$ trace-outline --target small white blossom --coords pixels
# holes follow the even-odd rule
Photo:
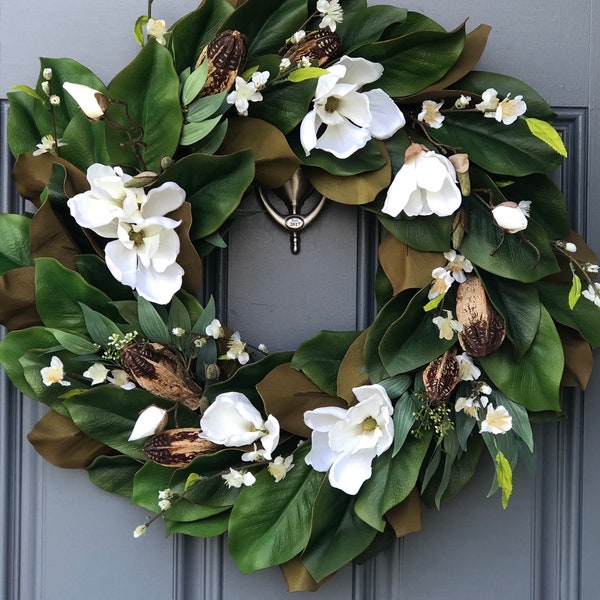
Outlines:
[[[454,280],[450,272],[441,266],[432,271],[432,276],[433,282],[428,293],[428,298],[431,300],[446,293],[451,286]]]
[[[328,27],[333,32],[336,30],[337,24],[343,22],[343,9],[339,4],[339,0],[318,0],[317,3],[316,8],[322,18],[318,28],[323,28]]]
[[[184,336],[186,332],[184,328],[180,327],[174,327],[171,331],[172,335],[177,336],[175,337],[180,337]]]
[[[234,104],[239,115],[244,116],[248,115],[249,102],[258,102],[263,100],[263,95],[258,91],[254,81],[246,82],[241,76],[236,77],[235,90],[229,93],[227,97],[227,103]]]
[[[600,268],[599,265],[590,263],[586,263],[583,268],[586,272],[591,273],[599,273]]]
[[[456,359],[459,364],[459,379],[462,381],[472,381],[477,379],[480,377],[481,373],[480,369],[473,363],[473,359],[467,353],[463,352],[462,354],[456,356]]]
[[[513,99],[509,98],[510,94],[508,94],[506,98],[501,102],[499,104],[496,110],[494,117],[496,121],[501,122],[506,125],[509,125],[515,122],[517,118],[525,113],[527,109],[526,103],[522,100],[522,96],[518,95]]]
[[[446,267],[450,272],[454,280],[460,283],[466,282],[466,277],[465,273],[471,273],[473,270],[473,265],[466,257],[458,253],[454,250],[449,251],[444,253],[444,257],[449,261]]]
[[[52,78],[53,73],[52,68],[51,68],[47,67],[49,68],[44,68],[42,72],[43,77],[46,81],[50,81]]]
[[[224,336],[224,331],[220,321],[217,319],[213,319],[209,325],[207,326],[205,331],[206,335],[211,337],[215,339],[215,340],[220,338]]]
[[[242,454],[241,460],[245,462],[260,462],[264,460],[264,456],[266,452],[264,449],[257,449],[256,444],[253,444],[253,450]]]
[[[310,67],[312,63],[311,62],[310,58],[306,56],[302,56],[298,64],[299,68],[306,68]]]
[[[445,310],[447,317],[439,316],[432,319],[433,323],[439,328],[439,335],[440,339],[451,340],[456,332],[462,332],[463,326],[459,322],[453,319],[453,313],[449,310]]]
[[[444,120],[445,120],[445,116],[441,114],[440,109],[444,102],[437,103],[431,100],[425,100],[422,104],[422,109],[418,116],[418,120],[425,123],[430,127],[434,129],[437,129],[441,127]]]
[[[597,306],[600,307],[600,283],[592,283],[594,284],[589,284],[586,290],[582,291],[582,295],[588,300],[592,302]]]
[[[504,406],[493,407],[490,403],[487,407],[486,419],[481,424],[481,432],[488,432],[495,435],[499,434],[503,434],[512,429],[512,418]]]
[[[60,106],[61,101],[59,96],[54,94],[49,97],[49,101],[52,106]]]
[[[155,38],[158,43],[162,45],[166,44],[165,34],[167,33],[167,26],[165,21],[161,19],[150,18],[147,23],[146,28],[148,36]]]
[[[288,69],[291,65],[291,62],[289,58],[282,58],[279,66],[280,71],[284,71]]]
[[[71,386],[70,382],[64,380],[64,365],[58,356],[52,356],[50,366],[42,368],[40,371],[44,385],[49,386],[55,383],[57,383],[63,386]]]
[[[126,372],[120,369],[114,369],[110,371],[111,375],[107,377],[107,381],[112,384],[120,387],[125,390],[130,390],[135,388],[136,386],[134,382],[130,380],[130,379]]]
[[[254,484],[256,480],[253,474],[249,472],[244,472],[236,470],[237,469],[230,468],[228,473],[222,475],[222,477],[229,488],[233,487],[238,488],[242,487],[242,485],[246,486],[250,486]]]
[[[487,88],[482,94],[482,102],[475,105],[475,108],[480,111],[484,112],[484,116],[490,118],[495,118],[496,110],[498,106],[499,102],[497,95],[498,91],[493,88]]]
[[[167,488],[163,490],[159,490],[158,495],[159,500],[167,500],[172,499],[174,495],[171,489]]]
[[[108,375],[109,371],[102,363],[94,363],[88,370],[83,373],[83,376],[92,380],[91,383],[92,386],[105,382]]]
[[[199,348],[203,348],[207,343],[207,339],[203,337],[198,337],[193,340],[194,347]]]
[[[231,360],[237,360],[242,365],[246,364],[249,360],[249,354],[245,351],[246,345],[241,339],[239,332],[234,332],[231,337],[227,344],[228,349],[227,352],[227,357]]]
[[[293,459],[293,454],[284,459],[282,456],[277,456],[273,462],[269,463],[267,468],[269,473],[274,477],[276,483],[280,481],[285,478],[287,474],[294,466]]]
[[[147,531],[147,525],[143,524],[136,527],[133,533],[133,537],[136,538],[146,535]]]
[[[289,38],[289,42],[293,44],[296,44],[302,41],[306,36],[306,32],[303,30],[298,30]]]
[[[127,441],[134,441],[142,438],[151,436],[160,431],[165,427],[167,420],[167,411],[155,405],[150,405],[140,413],[132,431]]]
[[[55,142],[54,137],[50,134],[42,137],[41,143],[37,144],[37,150],[33,151],[33,156],[38,156],[47,153],[52,155],[56,155],[56,148],[67,145],[62,142],[60,138],[58,139],[58,143]]]
[[[264,344],[262,343],[258,345],[258,350],[264,354],[269,354],[269,350],[267,346]]]
[[[479,409],[484,408],[488,405],[489,399],[485,396],[472,396],[466,397],[461,397],[456,400],[455,407],[455,412],[463,412],[474,419],[479,420]]]
[[[50,96],[51,92],[51,89],[49,81],[43,81],[41,84],[42,91],[47,95],[45,96]]]
[[[469,96],[462,95],[455,101],[454,106],[455,108],[460,110],[468,107],[471,101],[471,97]]]
[[[164,500],[159,500],[158,503],[159,508],[163,511],[165,511],[171,508],[171,501],[166,499],[162,499]]]
[[[257,71],[252,74],[251,80],[255,84],[256,90],[262,90],[266,85],[268,81],[270,75],[269,71]]]

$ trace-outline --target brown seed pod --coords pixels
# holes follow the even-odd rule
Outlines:
[[[318,66],[322,66],[333,59],[340,53],[342,46],[341,39],[339,35],[326,28],[308,32],[302,41],[292,45],[283,56],[288,59],[293,63],[301,61],[304,56],[311,61],[318,61]]]
[[[151,460],[163,466],[178,468],[185,467],[197,456],[216,452],[222,447],[199,437],[201,429],[197,428],[178,428],[164,431],[152,437],[145,445],[143,449],[144,454]]]
[[[159,397],[175,402],[179,402],[195,411],[199,406],[202,389],[191,379],[180,357],[174,350],[157,343],[133,343],[124,347],[121,353],[121,365],[128,375],[142,388]]]
[[[463,325],[463,329],[458,335],[460,345],[470,356],[477,357],[487,356],[499,348],[505,338],[506,330],[504,320],[501,315],[497,312],[488,299],[481,280],[473,275],[469,275],[465,282],[459,284],[457,292],[456,309],[456,318]]]
[[[206,59],[208,63],[208,72],[207,79],[198,96],[201,97],[213,95],[231,89],[239,72],[244,68],[247,55],[247,46],[246,37],[238,31],[232,30],[226,30],[216,35],[213,39],[202,51],[196,63],[195,69]]]
[[[441,356],[430,362],[425,369],[423,373],[423,380],[428,400],[430,404],[435,405],[443,404],[447,400],[459,381],[459,364],[456,358],[456,351],[454,348],[447,351]]]

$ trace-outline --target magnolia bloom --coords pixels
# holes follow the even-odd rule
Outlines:
[[[65,82],[62,87],[71,95],[82,111],[90,120],[97,121],[103,117],[109,105],[109,99],[99,91],[84,85],[70,82]]]
[[[493,407],[490,403],[487,407],[486,419],[481,424],[481,432],[487,432],[495,435],[499,434],[503,434],[512,429],[512,418],[504,406]]]
[[[592,302],[597,306],[600,307],[600,283],[592,283],[594,284],[589,284],[587,289],[582,291],[582,295],[588,300]]]
[[[422,110],[418,115],[418,120],[425,123],[433,129],[439,129],[446,117],[441,114],[440,109],[444,102],[437,103],[431,100],[425,100],[422,104]]]
[[[147,33],[149,37],[155,38],[158,43],[165,46],[166,42],[165,35],[167,31],[167,26],[165,20],[159,19],[149,18],[146,27]]]
[[[439,216],[448,216],[452,214],[461,206],[462,196],[459,188],[456,184],[456,174],[454,166],[447,158],[434,152],[419,144],[412,144],[406,151],[404,164],[396,175],[389,188],[382,211],[394,217],[398,216],[402,212],[409,216],[418,216],[435,214]]]
[[[312,448],[305,458],[306,463],[319,472],[329,471],[328,478],[331,485],[351,495],[357,494],[363,483],[370,478],[372,471],[371,463],[375,457],[380,455],[392,445],[394,428],[392,419],[393,407],[385,389],[379,384],[354,387],[353,392],[359,402],[348,409],[336,407],[322,407],[304,413],[304,421],[312,430]]]
[[[274,477],[276,483],[280,481],[285,478],[287,474],[294,466],[293,459],[293,454],[285,458],[281,456],[276,457],[273,462],[269,463],[267,469],[270,474]]]
[[[246,345],[241,339],[239,332],[234,332],[231,337],[227,344],[228,349],[227,353],[227,357],[231,360],[238,360],[239,363],[243,365],[249,361],[249,354],[245,351]]]
[[[103,383],[105,382],[108,375],[109,371],[102,363],[94,363],[88,370],[83,373],[83,376],[92,380],[91,383],[92,386]]]
[[[234,104],[239,115],[244,116],[248,116],[249,102],[258,102],[263,100],[263,97],[256,84],[253,80],[246,82],[241,76],[236,77],[235,90],[229,93],[226,99],[228,104]]]
[[[205,331],[206,335],[211,337],[215,339],[215,340],[220,338],[224,336],[224,331],[220,322],[218,319],[214,319],[206,328]]]
[[[493,88],[489,88],[482,93],[482,102],[477,104],[475,108],[483,112],[485,117],[494,119],[507,125],[514,123],[519,116],[525,113],[527,108],[526,103],[522,100],[522,96],[518,95],[513,99],[510,98],[510,93],[500,102],[497,97],[497,91]]]
[[[480,377],[481,373],[480,369],[473,363],[473,359],[467,353],[463,352],[462,354],[456,356],[456,359],[459,364],[459,379],[462,381],[472,381],[477,379]]]
[[[111,375],[107,377],[107,381],[112,384],[120,387],[126,390],[134,389],[136,387],[135,383],[131,381],[129,377],[125,371],[118,369],[114,369],[110,371]]]
[[[304,118],[300,127],[300,138],[304,151],[308,156],[313,149],[321,149],[343,159],[364,147],[371,138],[387,139],[405,125],[405,118],[392,99],[381,88],[363,92],[357,91],[363,86],[379,79],[383,73],[383,65],[360,58],[352,58],[344,55],[337,63],[327,69],[328,73],[318,78],[313,104],[314,108]],[[323,126],[325,131],[318,135]]]
[[[56,356],[52,356],[50,366],[42,368],[40,372],[44,385],[49,386],[55,383],[57,383],[63,386],[71,386],[70,382],[64,380],[64,366],[61,360]]]
[[[462,283],[466,281],[466,277],[465,273],[471,273],[473,270],[473,265],[466,257],[458,253],[454,249],[443,253],[448,262],[446,268],[450,273],[455,282]]]
[[[450,340],[454,337],[455,333],[462,331],[463,327],[461,323],[453,319],[453,313],[449,310],[444,310],[446,317],[438,316],[432,319],[433,323],[439,328],[439,335],[440,339]]]
[[[503,202],[491,210],[495,222],[499,227],[511,233],[515,233],[523,230],[527,228],[530,209],[531,201],[522,201],[517,204],[513,202]]]
[[[337,23],[341,23],[343,20],[343,9],[339,4],[339,0],[318,0],[317,3],[316,8],[322,18],[318,28],[323,28],[328,27],[333,33],[336,29]]]
[[[267,460],[271,460],[271,454],[279,443],[280,428],[277,419],[270,414],[265,422],[260,413],[245,395],[237,392],[227,392],[217,396],[214,401],[205,411],[200,422],[201,432],[200,437],[216,444],[232,447],[244,446],[260,440],[265,451],[262,456]]]
[[[245,472],[230,468],[228,473],[222,475],[222,477],[229,488],[233,487],[238,488],[242,487],[242,485],[246,486],[250,486],[254,484],[256,480],[254,475],[249,472]]]
[[[428,293],[428,298],[431,300],[444,294],[451,286],[454,280],[453,279],[451,273],[441,266],[432,271],[433,282]]]
[[[37,150],[33,151],[33,156],[38,156],[47,153],[53,155],[57,155],[57,147],[65,146],[66,144],[62,142],[60,137],[56,142],[53,135],[49,134],[41,138],[41,143],[36,144]]]
[[[165,427],[167,420],[167,411],[155,405],[150,405],[140,413],[132,431],[127,441],[134,441],[142,438],[151,436],[160,431]]]

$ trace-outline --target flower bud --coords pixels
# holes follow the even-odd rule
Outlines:
[[[140,414],[128,439],[128,441],[134,441],[142,438],[151,436],[162,430],[165,426],[167,422],[167,411],[155,405],[150,405],[140,413]]]
[[[122,187],[129,188],[142,188],[153,184],[156,180],[158,176],[155,172],[145,171],[136,175],[124,183]]]
[[[492,214],[497,225],[510,233],[515,233],[526,229],[528,224],[528,220],[524,210],[518,205],[516,203],[507,201],[500,204],[492,210]]]
[[[48,67],[43,69],[42,74],[43,78],[47,81],[50,81],[52,78],[53,73],[51,68]]]
[[[65,82],[63,87],[73,98],[87,117],[92,121],[96,121],[102,118],[108,108],[110,101],[105,95],[98,91],[87,86],[75,83]]]

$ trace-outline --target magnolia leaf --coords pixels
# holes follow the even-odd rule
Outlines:
[[[312,430],[304,424],[304,412],[327,406],[336,406],[342,408],[347,408],[348,404],[339,398],[327,394],[315,385],[309,378],[286,363],[278,366],[271,370],[255,387],[263,401],[266,413],[275,416],[284,430],[304,438],[310,438]]]
[[[569,307],[572,311],[579,300],[581,296],[582,288],[581,280],[577,274],[573,271],[573,277],[571,287],[568,296],[568,300]]]
[[[204,519],[190,522],[171,521],[168,517],[168,513],[164,518],[166,535],[180,533],[196,537],[208,538],[217,536],[226,532],[229,520],[229,512],[223,512]]]
[[[208,73],[208,66],[209,68],[208,60],[204,59],[202,63],[195,68],[187,78],[183,84],[182,97],[182,102],[184,106],[188,106],[196,97],[199,94],[207,79]]]
[[[422,513],[421,509],[420,496],[416,487],[403,501],[385,513],[384,518],[393,528],[397,538],[413,533],[421,531],[422,527]]]
[[[58,467],[76,469],[87,468],[94,459],[99,456],[114,452],[103,444],[92,439],[81,432],[75,425],[72,420],[51,410],[39,420],[27,437],[35,449],[45,460]]]
[[[512,480],[512,470],[508,461],[502,452],[498,452],[495,459],[496,467],[496,475],[498,484],[502,492],[502,505],[504,509],[506,509],[513,489]]]
[[[133,493],[131,499],[132,503],[151,511],[157,513],[161,511],[158,505],[158,491],[171,487],[170,483],[173,473],[173,469],[153,462],[149,459],[143,467],[136,472],[133,483]]]
[[[285,478],[277,483],[265,468],[257,474],[255,483],[250,487],[244,487],[231,513],[228,532],[229,550],[242,574],[276,565],[291,559],[304,549],[308,541],[310,533],[312,509],[325,474],[314,470],[303,461],[309,448],[302,448],[294,454],[294,468],[288,472]]]
[[[318,584],[301,562],[299,556],[294,558],[280,565],[280,569],[286,581],[288,592],[312,592],[317,591],[324,581]]]
[[[335,396],[337,392],[337,383],[338,373],[341,363],[349,348],[359,335],[357,331],[344,332],[340,331],[323,331],[301,344],[294,354],[291,365],[295,369],[300,370],[323,391],[331,396]]]
[[[557,328],[562,342],[565,359],[565,367],[561,383],[562,386],[578,387],[585,390],[589,381],[593,367],[593,354],[591,349],[589,343],[584,340],[573,330],[569,328],[561,326]]]
[[[252,151],[255,164],[255,178],[258,183],[272,189],[280,187],[289,179],[302,163],[290,147],[286,138],[280,130],[265,121],[249,117],[230,118],[228,131],[220,148],[220,152],[229,154],[248,149]]]
[[[541,312],[539,329],[528,351],[521,356],[515,356],[509,344],[504,343],[496,352],[480,359],[486,374],[499,389],[512,400],[522,405],[530,411],[560,411],[560,383],[564,366],[564,357],[561,342],[551,316],[543,306]]]
[[[143,46],[145,41],[144,37],[143,28],[148,23],[149,17],[146,15],[140,15],[136,20],[133,31],[134,37],[139,45]]]
[[[83,254],[75,257],[76,268],[88,284],[101,290],[114,301],[127,301],[134,299],[133,290],[128,286],[122,284],[112,276],[104,260],[94,254]]]
[[[8,92],[7,97],[10,102],[10,109],[8,113],[7,132],[8,144],[13,156],[17,157],[23,154],[33,152],[41,139],[41,135],[35,122],[34,114],[34,106],[36,102],[33,97],[27,94],[18,92]]]
[[[526,118],[525,120],[532,134],[546,143],[556,152],[565,158],[567,155],[567,151],[560,136],[553,126],[547,122],[539,119],[531,118]]]
[[[178,522],[193,522],[202,519],[210,518],[216,515],[229,511],[229,507],[210,507],[194,503],[189,501],[186,493],[186,497],[177,500],[168,511],[165,515],[169,517],[170,520]],[[220,488],[228,488],[222,478],[219,475],[211,478],[218,481]],[[239,489],[232,488],[236,496],[239,492]],[[152,479],[147,483],[152,484]]]
[[[35,90],[29,86],[25,85],[13,85],[10,89],[18,92],[22,92],[35,99],[42,103],[46,103],[46,98],[40,94]]]
[[[23,267],[9,270],[0,277],[0,323],[10,330],[17,330],[42,324],[41,319],[37,312],[35,301],[35,267]]]
[[[0,238],[2,241],[2,248],[0,251],[0,274],[15,268],[29,266],[33,264],[31,260],[29,245],[29,239],[31,223],[31,218],[25,215],[9,214],[0,214]]]
[[[328,73],[327,69],[320,68],[316,67],[307,67],[293,70],[288,76],[288,80],[295,83],[311,79],[317,78]]]
[[[364,369],[364,348],[368,332],[366,329],[358,336],[350,346],[341,362],[338,372],[336,390],[337,388],[337,396],[346,400],[349,405],[356,404],[356,399],[352,391],[353,388],[362,386],[370,383],[369,379]]]
[[[100,456],[88,467],[87,471],[91,481],[98,487],[108,492],[131,498],[133,491],[133,479],[136,472],[140,469],[141,465],[139,461],[123,455],[116,456]]]

